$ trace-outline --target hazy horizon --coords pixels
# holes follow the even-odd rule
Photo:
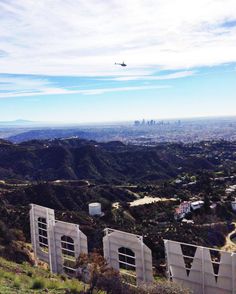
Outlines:
[[[133,125],[136,120],[142,121],[143,120],[147,121],[154,120],[157,122],[164,121],[176,121],[180,120],[181,121],[210,120],[220,120],[224,119],[229,120],[233,119],[232,120],[236,119],[236,115],[234,116],[206,116],[186,117],[164,118],[138,118],[134,120],[130,120],[108,121],[86,121],[88,122],[70,121],[66,122],[60,121],[37,121],[24,119],[8,120],[4,121],[0,121],[0,125],[10,123],[14,124],[15,123],[21,125],[21,124],[25,124],[30,126],[30,124],[41,125],[43,126],[46,125],[71,126],[75,125],[76,126],[84,126],[89,125],[87,126],[104,125],[102,124],[107,125],[111,124],[118,125],[122,125],[126,124]]]

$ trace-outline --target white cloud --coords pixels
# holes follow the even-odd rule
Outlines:
[[[149,85],[151,86],[137,86],[123,87],[105,88],[97,89],[81,90],[80,93],[87,95],[97,95],[105,93],[114,92],[134,91],[147,90],[161,89],[165,88],[169,88],[172,86],[166,85],[153,86]]]
[[[169,80],[183,78],[187,77],[192,76],[195,74],[195,71],[181,71],[177,72],[163,75],[155,76],[150,76],[146,75],[142,76],[143,75],[137,76],[130,76],[116,77],[109,80],[122,81],[130,81],[139,80],[152,81],[165,80]]]
[[[0,98],[25,97],[37,96],[50,95],[58,95],[65,94],[69,95],[71,94],[94,95],[100,95],[104,93],[115,92],[138,91],[159,89],[171,87],[167,85],[150,85],[144,86],[146,85],[123,87],[97,88],[80,89],[74,86],[65,88],[57,86],[45,79],[41,79],[24,77],[0,77]]]
[[[163,69],[187,70],[201,66],[212,66],[236,61],[236,25],[224,25],[236,19],[236,0],[230,0],[126,0],[52,0],[43,0],[39,1],[29,0],[16,1],[12,0],[0,0],[0,50],[5,53],[0,55],[0,72],[7,73],[20,73],[48,75],[110,76],[132,77],[150,75]],[[115,66],[113,62],[120,62],[124,60],[128,65],[127,69]]]
[[[17,92],[30,91],[32,92],[37,91],[41,91],[46,89],[49,87],[50,83],[48,80],[44,79],[32,78],[24,77],[4,76],[0,77],[0,91],[9,92]]]

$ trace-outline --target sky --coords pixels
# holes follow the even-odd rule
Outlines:
[[[236,115],[236,0],[75,0],[0,0],[0,121],[20,119],[51,122],[76,123],[122,121],[145,119],[180,118]],[[114,64],[125,61],[127,68]]]

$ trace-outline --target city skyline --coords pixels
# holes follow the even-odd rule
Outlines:
[[[26,0],[20,2],[0,0],[0,113],[1,121],[6,120],[25,119],[35,121],[47,121],[68,123],[72,122],[85,123],[92,122],[131,121],[137,119],[162,119],[236,115],[235,83],[236,67],[236,14],[236,5],[235,1],[194,1],[130,1],[123,2],[110,1],[108,5],[107,1],[46,1],[34,2]],[[113,63],[124,61],[128,66],[123,68]]]

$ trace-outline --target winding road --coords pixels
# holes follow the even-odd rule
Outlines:
[[[231,238],[235,233],[236,235],[236,223],[234,222],[232,223],[235,225],[235,229],[226,236],[226,240],[225,245],[220,249],[226,251],[235,252],[236,250],[236,243],[234,243],[231,239]]]

